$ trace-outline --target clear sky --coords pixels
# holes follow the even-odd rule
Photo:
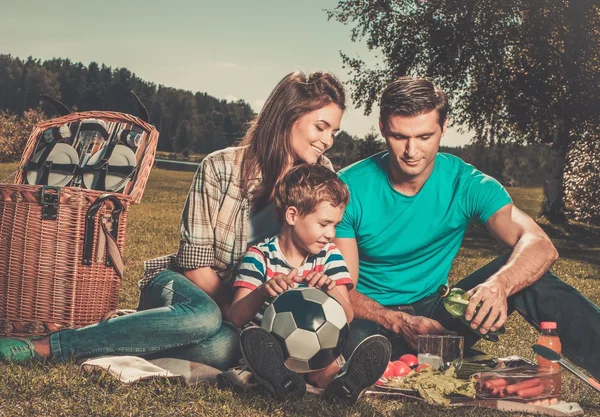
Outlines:
[[[51,2],[39,0],[0,0],[0,52],[23,58],[30,56],[43,59],[60,57],[87,64],[93,61],[113,67],[126,67],[142,79],[167,86],[208,93],[216,97],[234,100],[240,98],[250,103],[255,111],[259,110],[270,91],[284,75],[296,69],[307,71],[325,69],[334,72],[342,81],[350,78],[343,68],[339,52],[362,58],[370,63],[376,62],[377,56],[368,51],[364,43],[351,43],[350,28],[335,21],[328,21],[324,9],[333,9],[338,0],[176,0],[162,1],[119,0],[90,1],[56,0]],[[363,116],[363,109],[356,109],[348,98],[349,108],[342,121],[342,129],[359,136],[364,136],[372,126],[377,126],[377,109],[369,116]],[[451,129],[441,143],[452,146],[466,144],[470,138]]]

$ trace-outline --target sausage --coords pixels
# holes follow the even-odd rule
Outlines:
[[[484,388],[491,390],[492,388],[501,387],[506,387],[507,385],[507,380],[503,378],[495,378],[490,380],[489,380],[484,383]]]
[[[518,396],[522,398],[533,397],[541,394],[544,392],[544,388],[543,384],[540,384],[533,387],[525,388],[521,389],[516,392]]]
[[[506,393],[509,394],[513,394],[522,389],[531,388],[541,384],[541,379],[539,378],[532,378],[521,382],[509,385],[506,388]]]

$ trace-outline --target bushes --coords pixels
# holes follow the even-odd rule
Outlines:
[[[594,139],[587,138],[584,140],[573,142],[567,154],[567,157],[564,176],[564,183],[566,204],[571,218],[577,220],[600,224],[600,135],[596,135]]]
[[[36,124],[45,119],[44,115],[40,109],[32,109],[24,112],[23,116],[20,117],[14,114],[4,112],[0,112],[0,162],[12,162],[20,160],[28,138]]]

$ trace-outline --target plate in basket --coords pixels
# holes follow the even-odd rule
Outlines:
[[[47,157],[46,161],[58,164],[71,164],[76,165],[78,164],[79,156],[75,148],[65,143],[57,143]],[[72,174],[65,173],[61,172],[51,171],[48,176],[48,184],[41,184],[44,185],[55,186],[59,187],[67,185],[73,178]],[[40,175],[42,175],[42,170],[27,170],[26,177],[27,183],[35,185]],[[37,163],[44,152],[45,148],[39,151],[32,157],[31,162]]]

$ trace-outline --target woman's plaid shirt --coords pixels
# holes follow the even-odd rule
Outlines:
[[[183,210],[180,226],[180,245],[177,253],[150,260],[144,263],[144,278],[138,282],[141,290],[159,273],[166,269],[171,269],[182,273],[184,269],[193,269],[210,266],[224,283],[231,286],[235,277],[234,272],[247,250],[247,237],[249,201],[244,192],[241,179],[241,170],[242,160],[246,147],[230,147],[213,153],[204,158],[196,173]],[[321,164],[332,169],[331,163],[326,157],[321,157]],[[261,178],[256,178],[249,186],[250,192],[260,182]]]

